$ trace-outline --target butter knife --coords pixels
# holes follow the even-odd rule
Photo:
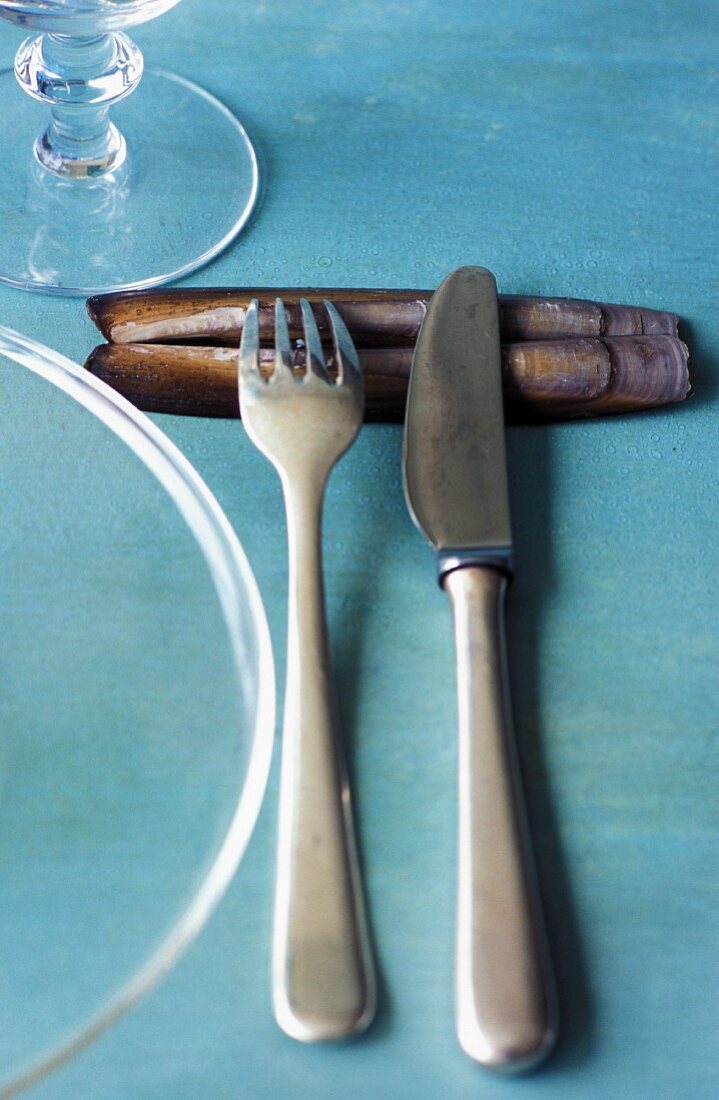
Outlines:
[[[458,773],[458,881],[455,984],[457,1037],[465,1053],[486,1067],[498,1071],[521,1071],[533,1067],[549,1052],[556,1036],[556,998],[525,818],[509,704],[502,605],[513,562],[506,466],[497,290],[492,272],[479,267],[464,267],[449,275],[432,297],[414,352],[404,434],[404,476],[406,501],[414,521],[436,551],[440,584],[447,593],[454,612],[459,724]]]

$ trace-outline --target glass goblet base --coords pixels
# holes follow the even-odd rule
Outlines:
[[[112,119],[127,142],[127,155],[117,169],[89,178],[68,178],[41,167],[33,148],[43,132],[43,108],[21,90],[11,69],[0,73],[0,147],[3,151],[0,166],[0,282],[23,289],[68,295],[82,295],[155,286],[177,279],[211,260],[235,238],[251,216],[258,194],[258,167],[254,148],[242,125],[226,107],[196,84],[169,72],[148,67],[136,91],[112,110]]]

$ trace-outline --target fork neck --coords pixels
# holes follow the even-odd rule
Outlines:
[[[324,604],[324,587],[322,563],[322,519],[324,483],[304,478],[290,484],[283,478],[287,519],[289,559],[289,573],[288,668],[299,669],[299,655],[309,647],[317,654],[321,665],[326,663],[328,646]]]
[[[288,538],[290,553],[290,573],[293,565],[299,557],[306,566],[321,568],[321,537],[323,502],[326,478],[314,476],[308,471],[305,476],[282,477],[287,520]]]

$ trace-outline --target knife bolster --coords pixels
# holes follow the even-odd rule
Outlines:
[[[442,588],[447,575],[457,569],[470,566],[483,567],[488,567],[505,574],[511,582],[513,571],[513,558],[511,546],[499,546],[480,549],[476,548],[440,550],[437,554],[438,581]]]

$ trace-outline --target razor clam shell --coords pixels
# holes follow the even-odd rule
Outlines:
[[[187,289],[126,292],[89,298],[87,306],[92,320],[110,343],[136,343],[197,341],[203,344],[234,344],[240,337],[247,306],[254,297],[260,301],[260,331],[270,336],[273,330],[275,297],[281,297],[286,304],[291,335],[296,338],[302,335],[299,299],[304,296],[316,307],[316,319],[321,331],[327,332],[327,319],[319,304],[325,299],[333,300],[358,346],[413,346],[433,292],[425,290],[384,290],[260,288],[191,288]],[[500,326],[504,342],[584,336],[656,335],[677,335],[678,316],[669,312],[574,299],[500,295]]]
[[[689,394],[688,349],[680,339],[668,335],[599,337],[509,343],[502,346],[507,421],[556,420],[630,412],[680,402]],[[237,352],[236,348],[147,344],[103,344],[93,351],[84,366],[146,411],[217,417],[238,417],[237,374]],[[413,348],[360,348],[366,395],[366,420],[397,422],[403,419]],[[270,375],[275,353],[269,348],[261,349],[261,370]],[[295,353],[295,365],[303,366],[304,354],[300,347]],[[328,353],[329,369],[333,369],[332,358]]]
[[[502,349],[505,369],[505,399],[522,411],[522,416],[528,418],[556,419],[632,412],[683,401],[690,392],[687,345],[678,338],[664,335],[640,335],[553,341],[536,341],[511,344]]]

